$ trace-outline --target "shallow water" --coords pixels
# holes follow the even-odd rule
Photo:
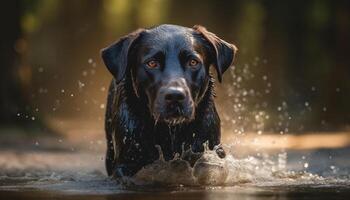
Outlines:
[[[230,199],[235,198],[258,199],[347,199],[350,195],[350,160],[348,156],[350,152],[349,147],[335,149],[283,150],[275,152],[253,151],[243,154],[237,150],[240,146],[225,146],[229,155],[224,159],[219,159],[213,151],[206,151],[203,157],[192,167],[181,159],[181,155],[168,162],[160,159],[153,164],[145,167],[133,178],[125,179],[120,183],[107,177],[105,173],[103,157],[104,153],[104,143],[99,142],[91,143],[84,148],[69,143],[61,144],[60,140],[53,144],[50,138],[50,142],[40,141],[38,145],[35,140],[23,144],[18,142],[6,147],[0,148],[0,199],[18,198],[33,199],[45,199],[49,198],[64,199],[110,199],[114,198],[123,199],[162,199],[166,198],[177,199]]]

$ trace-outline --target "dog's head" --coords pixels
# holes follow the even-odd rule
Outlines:
[[[177,124],[190,121],[194,118],[195,109],[207,91],[210,78],[209,73],[209,69],[212,65],[216,70],[218,79],[221,83],[223,73],[232,65],[236,50],[235,46],[222,40],[201,26],[196,26],[189,28],[173,25],[161,25],[150,29],[140,29],[122,38],[118,41],[110,46],[102,50],[102,57],[107,68],[113,75],[117,83],[124,79],[128,75],[130,75],[135,93],[138,98],[147,98],[148,106],[151,113],[155,121],[159,120],[171,125]]]

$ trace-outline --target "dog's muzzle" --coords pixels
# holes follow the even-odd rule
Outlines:
[[[194,114],[194,110],[193,101],[189,90],[187,86],[180,82],[176,81],[162,87],[159,89],[157,97],[155,101],[154,111],[154,115],[157,120],[163,121],[170,125],[175,125],[183,123],[192,119]]]

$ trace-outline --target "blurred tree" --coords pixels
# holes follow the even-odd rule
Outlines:
[[[21,15],[20,0],[14,0],[12,1],[8,1],[0,7],[0,19],[2,28],[1,32],[2,36],[0,38],[0,53],[1,57],[0,62],[1,69],[0,76],[0,123],[7,123],[15,121],[17,116],[16,115],[19,111],[24,109],[25,105],[25,100],[22,95],[21,88],[21,84],[19,74],[19,64],[20,60],[18,50],[16,46],[21,35],[20,21]]]

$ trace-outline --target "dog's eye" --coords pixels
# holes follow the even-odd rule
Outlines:
[[[146,63],[149,68],[155,68],[159,66],[159,63],[158,62],[154,60],[151,60]]]
[[[195,59],[191,59],[189,62],[189,66],[193,67],[198,65],[199,63],[200,62]]]

